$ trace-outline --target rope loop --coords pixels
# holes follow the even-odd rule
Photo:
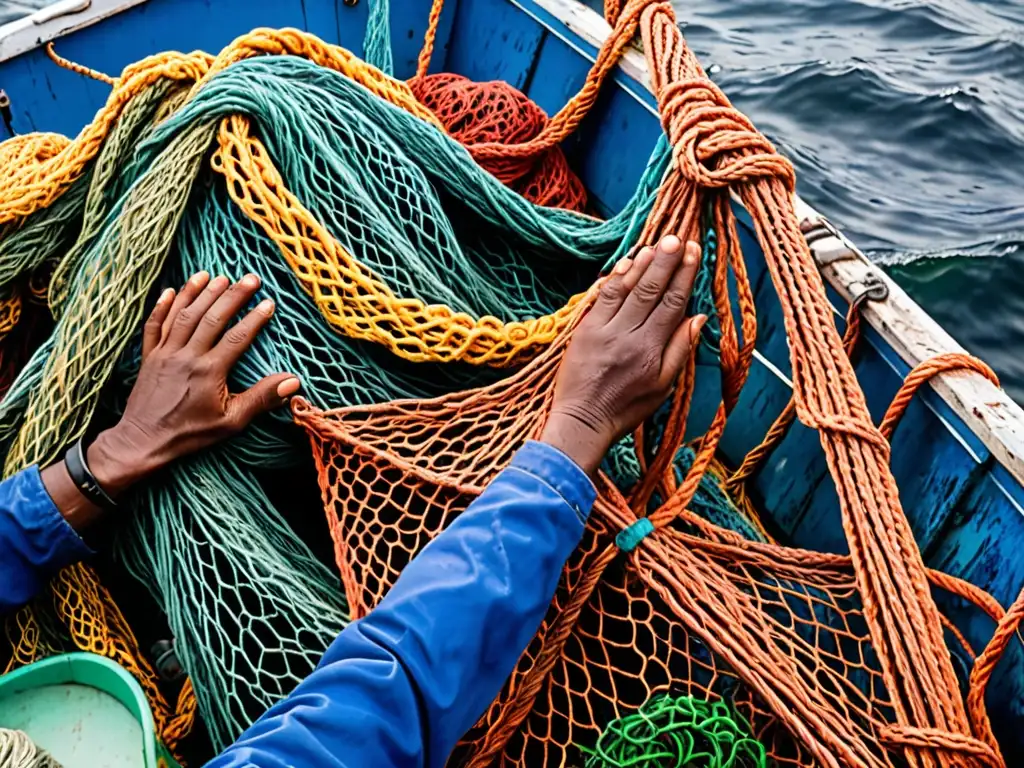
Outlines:
[[[659,95],[659,106],[664,129],[672,144],[674,161],[686,178],[704,188],[721,188],[762,178],[778,179],[791,193],[795,188],[795,172],[791,163],[777,153],[771,142],[755,128],[749,119],[732,106],[722,91],[706,77],[696,77],[667,83]]]
[[[937,355],[920,363],[907,375],[903,384],[895,396],[879,426],[880,431],[886,440],[890,440],[896,427],[919,388],[937,375],[953,372],[972,372],[983,376],[998,388],[1000,383],[997,375],[986,363],[966,353],[951,352]]]

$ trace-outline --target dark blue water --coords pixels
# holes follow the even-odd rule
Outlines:
[[[1024,2],[1018,0],[817,0],[694,0],[676,4],[688,41],[728,95],[797,164],[800,194],[850,235],[874,260],[887,266],[896,280],[969,350],[992,364],[1017,402],[1024,402]]]
[[[689,42],[732,99],[798,165],[800,193],[850,235],[875,260],[887,266],[898,281],[969,350],[990,362],[1016,400],[1024,401],[1024,0],[696,0],[676,4]],[[0,0],[0,19],[47,4],[46,0]]]

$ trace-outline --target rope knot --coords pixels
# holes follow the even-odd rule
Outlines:
[[[733,107],[721,90],[705,76],[669,81],[659,93],[659,108],[664,129],[673,147],[674,162],[687,179],[704,188],[720,188],[764,178],[777,178],[791,193],[795,188],[795,174],[792,164],[777,153],[770,141],[753,126],[749,119]]]

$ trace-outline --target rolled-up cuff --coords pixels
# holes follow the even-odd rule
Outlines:
[[[529,440],[515,455],[510,463],[510,467],[526,472],[547,484],[558,493],[575,512],[581,523],[585,523],[596,499],[596,489],[588,475],[571,459],[558,449],[545,443]]]

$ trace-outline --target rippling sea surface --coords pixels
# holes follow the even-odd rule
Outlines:
[[[874,260],[886,266],[896,280],[968,350],[991,363],[1014,399],[1024,404],[1024,2],[1018,0],[697,0],[675,4],[689,43],[726,93],[797,164],[799,193],[847,233]]]
[[[1024,0],[697,0],[676,2],[690,44],[731,99],[797,164],[800,194],[839,225],[871,258],[882,264],[967,349],[991,363],[1017,401],[1024,403]],[[46,0],[0,0],[0,22],[46,4]]]

